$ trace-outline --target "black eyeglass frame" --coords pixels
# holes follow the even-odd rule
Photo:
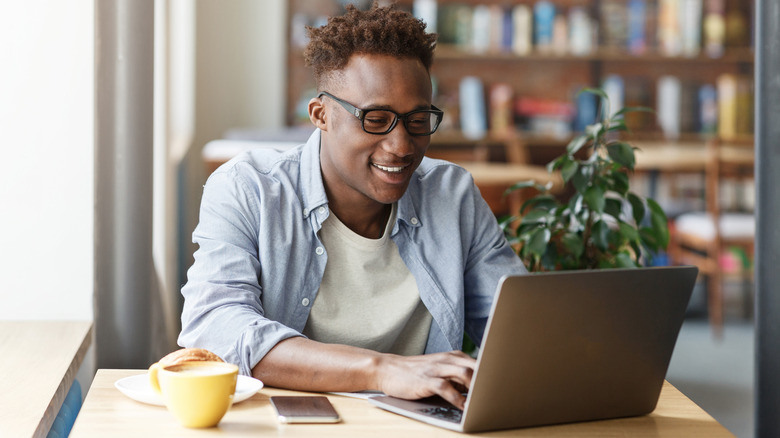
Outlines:
[[[325,91],[321,91],[318,95],[320,99],[323,95],[332,99],[338,103],[355,117],[360,120],[363,131],[370,134],[377,135],[385,135],[391,132],[396,126],[399,119],[403,121],[404,127],[409,135],[414,136],[430,136],[437,130],[442,120],[444,112],[432,104],[431,109],[425,110],[414,110],[404,114],[400,114],[390,109],[376,108],[364,109],[358,108],[351,104]],[[387,130],[383,132],[372,132],[365,129],[365,117],[372,111],[382,111],[392,113],[395,117]],[[436,121],[431,131],[427,133],[414,133],[410,132],[406,124],[407,119],[409,116],[423,112],[432,114],[436,116]]]

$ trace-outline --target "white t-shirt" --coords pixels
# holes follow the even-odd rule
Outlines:
[[[393,203],[391,214],[382,237],[378,239],[368,239],[352,231],[332,213],[323,223],[320,236],[328,254],[324,276],[303,332],[309,338],[320,342],[345,344],[383,352],[405,355],[416,355],[424,353],[432,319],[431,315],[421,300],[415,280],[401,258],[396,244],[389,238],[396,215],[396,205]]]

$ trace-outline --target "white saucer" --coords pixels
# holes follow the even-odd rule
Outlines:
[[[160,406],[164,406],[161,396],[154,391],[149,382],[148,374],[146,373],[127,377],[117,380],[114,385],[121,392],[132,399],[144,403]],[[238,403],[251,397],[263,387],[263,383],[259,380],[248,376],[239,375],[237,381],[236,390],[233,399],[233,403]]]

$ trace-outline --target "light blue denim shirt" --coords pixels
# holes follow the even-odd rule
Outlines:
[[[206,348],[221,356],[225,361],[238,364],[242,374],[249,375],[252,369],[277,342],[301,334],[323,277],[328,254],[318,236],[323,222],[330,213],[320,170],[320,132],[316,130],[305,144],[289,151],[255,150],[240,155],[222,166],[210,176],[204,189],[200,211],[200,221],[193,234],[193,242],[199,245],[182,294],[185,298],[179,344],[184,347]],[[464,330],[479,344],[498,283],[503,275],[527,272],[506,241],[494,216],[477,189],[470,174],[461,167],[444,161],[425,158],[414,175],[404,196],[398,201],[397,216],[391,235],[403,260],[416,280],[422,301],[433,316],[425,353],[461,349]]]

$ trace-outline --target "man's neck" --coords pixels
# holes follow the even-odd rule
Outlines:
[[[330,202],[329,206],[332,214],[335,214],[342,223],[354,232],[366,238],[375,239],[382,237],[386,227],[392,209],[392,205],[376,204],[371,208],[342,208],[336,203]]]

